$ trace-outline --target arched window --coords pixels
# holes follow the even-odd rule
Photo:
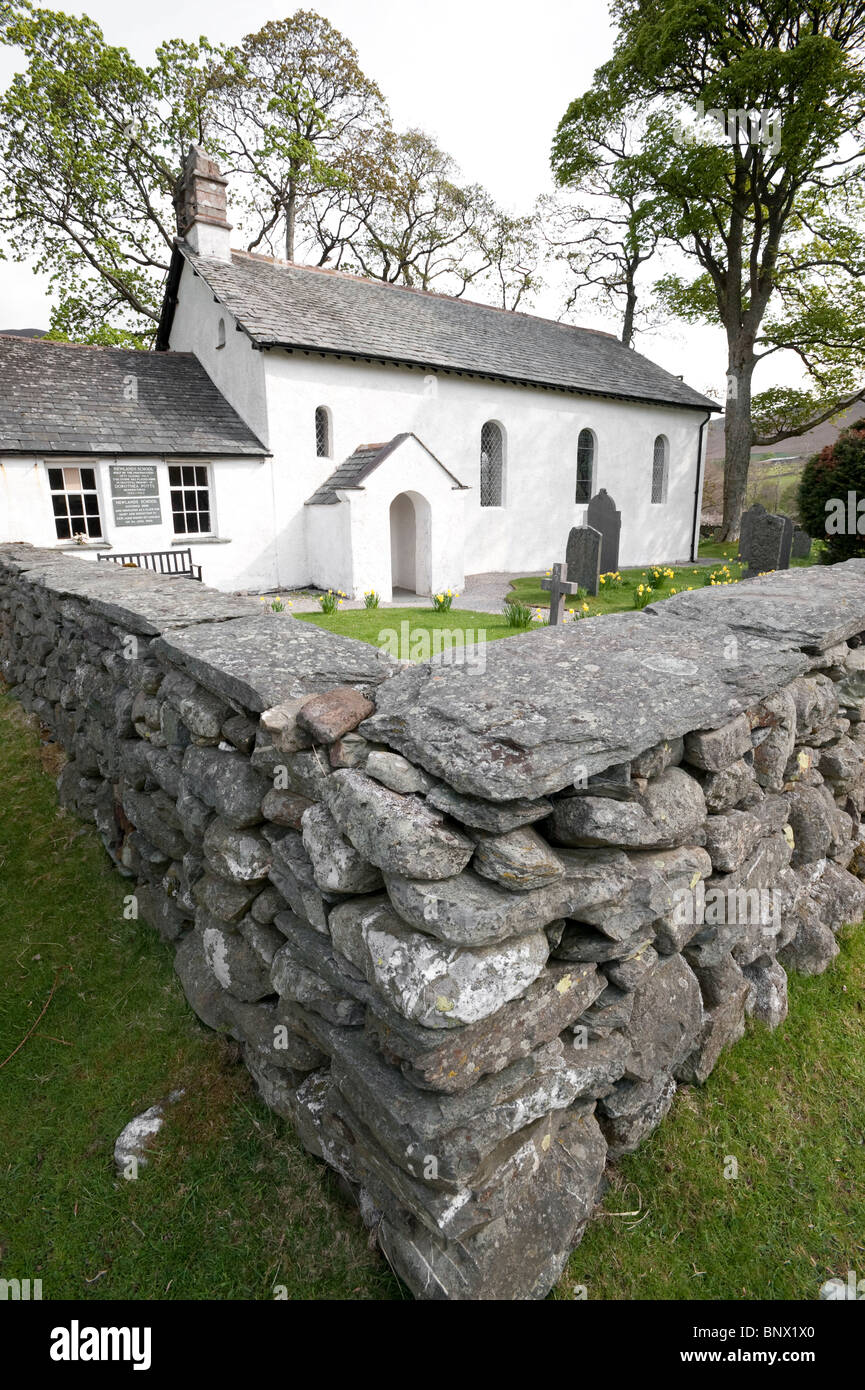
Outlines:
[[[316,453],[317,457],[328,458],[332,457],[331,424],[330,413],[327,407],[320,406],[315,409],[315,431]]]
[[[655,438],[654,444],[651,500],[653,504],[661,504],[666,502],[667,496],[668,468],[668,442],[665,436],[660,435]]]
[[[501,427],[494,422],[487,422],[482,426],[480,446],[480,506],[485,507],[500,507],[502,503],[503,481],[503,439]]]
[[[591,429],[585,428],[579,432],[577,447],[577,466],[575,500],[579,504],[588,503],[592,495],[595,453],[595,437]]]
[[[217,330],[217,341],[216,345],[217,349],[225,348],[226,342],[226,331],[224,318],[220,317],[218,321]]]

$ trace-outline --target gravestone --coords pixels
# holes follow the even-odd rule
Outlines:
[[[784,523],[784,528],[782,542],[781,562],[777,568],[785,569],[789,568],[795,527],[792,519],[784,514],[780,514]]]
[[[566,553],[567,579],[570,583],[580,586],[593,596],[598,595],[603,537],[599,531],[590,526],[572,528],[569,534]]]
[[[552,566],[550,579],[541,580],[541,588],[550,592],[550,625],[562,625],[564,617],[564,604],[566,595],[574,595],[577,591],[578,585],[569,581],[564,578],[565,565],[558,563]]]
[[[743,562],[749,562],[749,553],[750,539],[755,521],[759,518],[768,514],[765,507],[761,503],[756,503],[743,513],[740,525],[739,552],[739,559]]]
[[[755,518],[751,528],[749,542],[748,567],[744,578],[752,578],[762,573],[789,568],[793,531],[793,524],[787,516],[766,513]]]
[[[803,529],[798,527],[794,529],[791,554],[791,558],[795,558],[804,559],[809,557],[812,543],[812,537]]]
[[[590,501],[587,508],[586,521],[587,526],[600,532],[602,537],[600,564],[600,572],[605,573],[618,571],[621,524],[621,512],[617,509],[614,501],[603,488]]]

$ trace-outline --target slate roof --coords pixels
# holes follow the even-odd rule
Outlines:
[[[0,453],[96,455],[264,456],[269,452],[224,398],[193,354],[149,352],[68,344],[26,338],[0,337]],[[130,393],[130,382],[135,383],[136,395]]]
[[[183,256],[257,345],[353,356],[468,374],[581,393],[710,410],[721,408],[654,363],[604,333],[426,292],[235,251],[230,262],[199,257],[181,243],[176,250],[157,346],[167,346]]]
[[[431,452],[416,435],[410,432],[402,432],[386,443],[370,444],[358,446],[317,489],[304,505],[333,505],[339,503],[338,489],[362,489],[364,480],[407,439],[412,438],[429,454],[431,459],[453,480],[454,489],[466,488]]]

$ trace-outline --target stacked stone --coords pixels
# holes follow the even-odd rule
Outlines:
[[[263,1096],[343,1178],[393,1266],[419,1297],[455,1299],[542,1297],[555,1281],[599,1200],[606,1162],[634,1149],[668,1111],[678,1084],[702,1082],[750,1015],[774,1027],[786,1014],[786,969],[817,973],[834,957],[839,924],[862,917],[865,893],[858,878],[865,782],[865,566],[856,561],[821,572],[796,570],[734,589],[685,595],[651,611],[535,633],[489,646],[485,662],[400,668],[374,649],[196,586],[9,545],[0,549],[0,653],[4,677],[70,754],[59,784],[63,803],[96,822],[110,855],[135,882],[140,913],[176,946],[176,969],[192,1006],[207,1024],[236,1038]],[[761,909],[714,919],[695,905],[751,893]]]

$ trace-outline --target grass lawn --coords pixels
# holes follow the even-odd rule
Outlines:
[[[738,544],[703,541],[699,548],[700,558],[715,561],[714,565],[687,565],[672,568],[672,575],[665,577],[660,585],[650,574],[649,567],[626,569],[620,572],[620,583],[614,583],[606,576],[597,596],[583,598],[571,597],[566,600],[566,608],[578,608],[590,617],[621,611],[632,611],[635,607],[635,595],[639,585],[649,585],[652,589],[651,602],[657,602],[683,590],[703,587],[716,572],[723,581],[722,571],[725,566],[733,580],[741,580],[746,569],[736,561]],[[540,587],[542,575],[515,580],[512,585],[512,594],[533,608],[549,606],[549,593]],[[812,556],[805,560],[792,560],[791,567],[809,566],[817,560],[817,546],[812,548]]]
[[[507,626],[503,615],[478,611],[453,609],[449,612],[439,612],[431,608],[414,607],[396,608],[382,608],[371,610],[364,609],[344,610],[328,616],[320,613],[296,613],[296,617],[338,634],[352,637],[377,646],[385,646],[393,640],[388,634],[395,632],[400,638],[402,623],[408,623],[410,632],[461,631],[466,633],[465,641],[476,641],[480,631],[486,632],[486,641],[515,636],[519,630]]]
[[[394,631],[399,635],[402,623],[408,623],[412,638],[392,654],[419,660],[429,659],[430,651],[422,647],[413,650],[410,644],[419,633],[439,630],[466,631],[466,641],[476,640],[478,632],[485,632],[487,641],[516,636],[525,629],[508,627],[502,614],[454,609],[445,614],[423,607],[397,608],[382,607],[374,610],[358,609],[344,610],[328,616],[321,613],[296,613],[296,617],[341,635],[350,636],[377,646],[387,646],[393,639],[381,634]],[[701,558],[718,561],[714,566],[696,565],[676,567],[660,586],[650,575],[646,568],[621,570],[620,584],[606,579],[597,597],[567,598],[566,607],[571,610],[577,609],[592,617],[614,612],[634,610],[637,587],[641,584],[652,584],[651,601],[659,601],[682,589],[704,587],[714,572],[720,573],[725,565],[732,579],[739,580],[746,571],[734,560],[738,550],[737,544],[700,541]],[[534,609],[549,609],[549,593],[541,588],[542,574],[514,580],[507,595]],[[793,567],[816,563],[816,545],[809,560],[792,560]]]
[[[789,1017],[774,1033],[752,1023],[744,1040],[725,1053],[704,1087],[680,1089],[668,1116],[642,1149],[622,1161],[604,1204],[604,1216],[591,1224],[554,1296],[572,1298],[574,1285],[585,1285],[589,1299],[813,1300],[825,1279],[865,1267],[865,928],[844,929],[841,955],[822,977],[791,976]],[[738,1178],[724,1177],[729,1155],[738,1161]]]
[[[54,785],[59,753],[40,739],[13,702],[0,695],[0,967],[6,986],[0,1002],[0,1272],[4,1278],[41,1278],[46,1299],[270,1299],[275,1285],[285,1285],[290,1299],[398,1299],[405,1296],[326,1168],[304,1154],[287,1124],[263,1107],[232,1045],[203,1027],[189,1010],[172,970],[171,952],[150,929],[121,916],[128,885],[111,867],[93,831],[57,810]],[[552,1298],[571,1299],[576,1284],[587,1285],[589,1298],[813,1299],[825,1277],[865,1268],[865,1046],[865,931],[845,933],[840,960],[820,979],[791,979],[791,1017],[773,1034],[755,1025],[701,1088],[683,1088],[659,1131],[617,1170],[601,1219],[593,1223]],[[185,1087],[136,1183],[116,1178],[112,1160],[114,1139],[130,1118],[177,1087]],[[722,1176],[728,1154],[740,1163],[735,1182]]]
[[[269,1299],[280,1283],[292,1299],[399,1299],[407,1295],[369,1244],[358,1215],[338,1192],[335,1176],[304,1153],[288,1126],[262,1104],[233,1044],[206,1029],[189,1010],[172,967],[172,953],[145,924],[123,920],[123,898],[131,887],[111,866],[94,831],[57,809],[54,782],[58,749],[42,744],[12,700],[0,695],[0,971],[4,984],[0,1012],[0,1276],[43,1280],[43,1299]],[[150,1163],[134,1182],[117,1178],[113,1163],[113,1141],[130,1118],[181,1086],[187,1094],[170,1112]],[[54,988],[45,1016],[20,1047]]]

